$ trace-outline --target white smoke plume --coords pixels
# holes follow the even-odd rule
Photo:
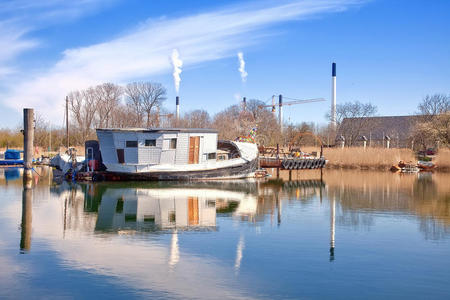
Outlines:
[[[245,70],[245,63],[244,59],[243,54],[242,52],[238,52],[239,65],[239,69],[238,69],[241,75],[242,82],[245,83],[247,78],[248,74]]]
[[[183,64],[183,62],[179,57],[179,53],[177,49],[174,49],[171,56],[171,62],[173,66],[173,76],[176,92],[178,96],[179,92],[179,88],[181,80],[180,73],[181,75],[182,70],[181,68]]]

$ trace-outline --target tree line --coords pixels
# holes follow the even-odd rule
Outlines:
[[[134,82],[123,86],[112,83],[106,83],[80,90],[70,92],[67,96],[69,106],[70,144],[74,146],[82,146],[86,140],[96,139],[95,129],[99,128],[152,127],[213,128],[218,130],[220,139],[234,139],[239,136],[247,135],[252,127],[258,126],[256,142],[263,146],[288,145],[334,145],[337,133],[345,132],[347,146],[356,145],[362,133],[377,126],[372,117],[377,115],[377,107],[371,103],[347,102],[337,105],[337,129],[332,129],[328,124],[320,126],[316,124],[303,122],[296,124],[290,123],[284,124],[284,129],[282,133],[277,118],[269,109],[263,107],[265,103],[257,99],[249,99],[245,105],[235,104],[230,106],[212,116],[203,108],[186,112],[177,121],[174,114],[162,108],[167,98],[165,87],[159,83],[149,82]],[[419,105],[417,114],[423,117],[408,134],[422,146],[427,146],[438,141],[442,146],[450,144],[450,96],[439,94],[425,97]],[[66,144],[65,129],[61,127],[51,128],[49,123],[42,116],[36,115],[35,144],[47,149],[51,142],[53,151]],[[21,147],[24,139],[18,130],[0,130],[0,147]],[[343,122],[345,118],[358,120],[350,124]]]
[[[429,147],[450,147],[450,95],[442,94],[426,95],[419,104],[416,112],[408,121],[407,128],[401,134],[407,141],[404,146],[416,149],[425,149]],[[368,132],[376,132],[377,129],[387,127],[380,124],[386,120],[378,118],[374,118],[377,114],[378,107],[370,103],[363,103],[356,101],[338,104],[336,108],[337,124],[336,132],[330,129],[325,129],[323,133],[327,131],[328,136],[332,136],[337,139],[342,135],[347,146],[355,146],[360,144],[363,135],[369,139]],[[392,133],[388,131],[383,133],[387,136]],[[330,118],[329,112],[327,117]],[[399,134],[397,131],[397,138]],[[396,138],[392,136],[389,138]],[[393,118],[399,118],[394,116]]]

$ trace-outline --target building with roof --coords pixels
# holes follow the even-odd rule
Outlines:
[[[367,140],[367,146],[380,147],[386,147],[387,141],[389,141],[390,147],[399,148],[410,148],[414,147],[414,141],[412,135],[415,125],[423,119],[423,116],[414,115],[410,116],[383,116],[373,117],[351,118],[344,118],[339,127],[337,133],[338,138],[344,138],[346,146],[359,146],[363,144],[365,137]]]

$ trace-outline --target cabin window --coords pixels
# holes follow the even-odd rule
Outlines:
[[[125,222],[136,222],[137,220],[137,215],[135,214],[125,214]]]
[[[155,147],[156,145],[156,139],[146,139],[145,142],[145,146],[150,147]]]
[[[129,148],[137,148],[138,146],[138,142],[136,141],[126,141],[126,147]]]
[[[208,153],[208,159],[211,160],[215,160],[216,158],[216,153]]]
[[[177,139],[175,138],[171,138],[173,139],[170,139],[169,149],[176,149],[177,145]]]
[[[217,156],[217,160],[220,160],[218,161],[223,160],[228,160],[228,155],[226,154],[220,154]]]

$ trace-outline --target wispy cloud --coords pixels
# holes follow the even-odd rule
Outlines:
[[[38,1],[26,0],[3,0],[0,7],[0,79],[5,76],[18,71],[13,65],[14,58],[18,57],[24,52],[39,46],[40,42],[38,39],[28,37],[33,31],[58,24],[59,23],[72,21],[87,14],[95,12],[106,4],[106,0],[84,0],[76,1],[54,0],[42,0]]]
[[[61,22],[62,21],[68,21],[73,18],[77,18],[90,13],[94,12],[100,8],[118,1],[119,0],[79,0],[75,1],[59,0],[41,0],[37,1],[33,0],[2,0],[0,7],[0,16],[14,19],[18,21],[21,20],[25,20],[34,24],[39,21],[47,24],[51,21]]]
[[[37,41],[23,38],[28,29],[24,27],[20,26],[16,26],[15,21],[10,20],[0,22],[0,79],[4,76],[14,72],[14,67],[11,66],[10,61],[15,57],[19,55],[23,52],[30,49],[34,48],[38,43]]]
[[[66,50],[63,54],[63,58],[47,71],[36,73],[26,77],[2,98],[19,110],[24,106],[39,107],[46,111],[51,111],[57,118],[60,112],[55,109],[55,103],[60,102],[69,91],[108,81],[123,82],[152,74],[169,73],[172,67],[168,58],[174,48],[178,49],[183,58],[184,65],[191,65],[235,55],[236,51],[259,42],[265,29],[281,22],[299,20],[320,14],[336,12],[344,10],[361,1],[343,0],[316,0],[312,1],[280,2],[266,2],[254,5],[238,6],[195,15],[178,18],[157,20],[149,20],[124,35],[112,40],[87,47]]]

